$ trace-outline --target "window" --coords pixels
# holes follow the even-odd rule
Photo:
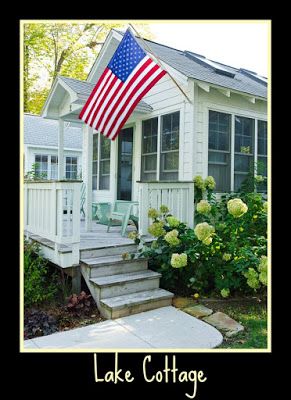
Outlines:
[[[50,179],[54,180],[58,179],[58,157],[56,156],[51,156],[51,169],[50,167],[51,174]]]
[[[146,120],[142,122],[142,150],[141,181],[157,181],[159,179],[163,181],[178,180],[179,160],[179,133],[180,115],[178,111],[170,114],[165,115]],[[158,163],[158,147],[160,150],[159,158],[160,163]],[[160,131],[159,128],[159,117],[160,119]]]
[[[98,134],[94,134],[93,137],[93,155],[92,174],[92,188],[93,190],[97,190],[97,185],[98,167]]]
[[[178,180],[179,156],[179,112],[174,113],[162,116],[161,121],[161,155],[160,178],[162,180]]]
[[[99,189],[102,190],[109,190],[110,184],[110,154],[111,140],[107,138],[103,135],[101,133],[100,138],[100,168]]]
[[[254,162],[254,138],[255,120],[248,118],[235,116],[235,142],[234,165],[234,191],[238,191],[240,189],[241,185],[246,178]]]
[[[257,174],[260,175],[267,177],[267,123],[268,122],[259,120],[258,123],[258,146],[257,167]],[[263,192],[267,192],[267,182],[265,181],[265,182],[260,184],[258,188],[258,190]]]
[[[208,175],[212,175],[216,180],[216,192],[222,192],[239,191],[242,184],[251,170],[256,164],[256,174],[260,175],[267,176],[267,122],[253,118],[250,118],[209,110],[208,151]],[[258,184],[256,190],[266,192],[267,188],[266,182]],[[257,126],[257,136],[255,136],[255,129]],[[255,140],[257,140],[257,146],[255,146]],[[233,175],[233,184],[231,178]]]
[[[216,190],[219,192],[226,192],[230,191],[230,146],[231,124],[231,115],[214,111],[209,111],[209,130],[208,135],[209,139],[208,146],[208,174],[214,177],[216,184]]]
[[[66,179],[77,179],[77,157],[66,157]]]
[[[158,118],[153,118],[142,122],[142,160],[141,177],[142,181],[152,181],[156,180],[157,176],[157,148],[158,126]]]
[[[110,156],[111,140],[107,138],[103,135],[96,132],[93,136],[93,148],[92,171],[92,186],[93,190],[110,190]]]
[[[35,170],[36,176],[37,176],[44,179],[50,179],[48,175],[48,160],[49,156],[47,155],[35,155]]]

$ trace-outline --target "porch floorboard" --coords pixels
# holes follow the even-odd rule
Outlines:
[[[85,221],[81,219],[80,224],[80,250],[97,249],[128,244],[132,244],[133,240],[128,238],[127,236],[123,237],[121,235],[121,226],[112,226],[107,234],[107,225],[98,224],[94,221],[92,221],[92,229],[89,233],[85,231]],[[50,248],[54,248],[54,242],[39,236],[31,234],[28,234],[31,238]],[[62,253],[67,253],[72,251],[71,246],[62,245],[59,251]],[[134,225],[128,225],[127,230],[127,234],[131,231],[135,231],[136,229]],[[153,239],[149,236],[145,236],[143,239],[146,241],[150,241]]]

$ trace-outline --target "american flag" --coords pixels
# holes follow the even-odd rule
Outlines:
[[[84,122],[110,139],[114,140],[128,119],[138,103],[145,95],[166,73],[159,65],[150,58],[137,42],[134,37],[128,29],[108,65],[105,69],[89,97],[79,116]]]

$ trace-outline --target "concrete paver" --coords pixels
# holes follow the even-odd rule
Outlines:
[[[223,338],[220,332],[210,325],[171,306],[169,307],[164,307],[114,320],[110,320],[80,328],[78,328],[24,341],[24,349],[38,349],[38,351],[42,349],[91,349],[95,351],[106,349],[145,349],[149,348],[168,349],[178,349],[182,348],[195,349],[202,349],[213,348],[217,346],[222,342]]]

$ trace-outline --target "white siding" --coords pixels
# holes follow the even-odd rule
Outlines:
[[[169,76],[164,76],[148,93],[143,99],[148,104],[153,108],[152,113],[143,115],[139,114],[135,114],[130,118],[129,123],[138,120],[139,124],[142,120],[177,111],[180,111],[180,143],[179,166],[179,180],[192,180],[192,163],[193,163],[191,150],[192,146],[193,118],[193,107],[186,99]],[[140,137],[135,138],[136,143],[135,150],[135,162],[140,164],[141,126],[139,126],[135,133],[135,136],[139,135]],[[188,96],[191,97],[191,86],[188,89],[186,80],[181,81],[181,76],[175,77],[176,80],[179,79],[179,83]],[[135,180],[140,180],[140,166],[136,166]],[[137,193],[135,189],[133,193]]]

